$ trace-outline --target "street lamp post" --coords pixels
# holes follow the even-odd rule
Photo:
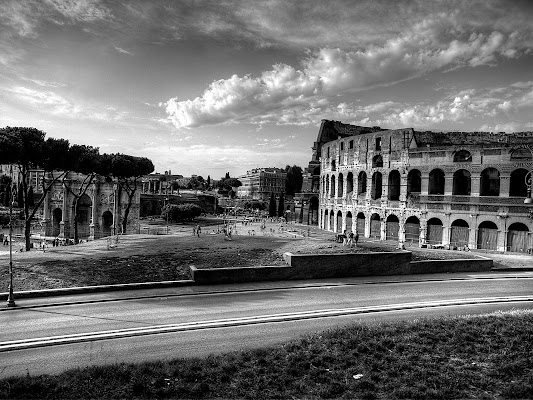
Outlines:
[[[529,204],[533,203],[532,193],[533,177],[532,170],[527,173],[525,177],[525,182],[527,189],[527,196],[524,201],[525,204]]]
[[[166,233],[168,236],[169,230],[168,222],[170,210],[169,202],[169,198],[167,197],[165,197],[165,204],[169,206],[168,207],[166,211]]]
[[[12,191],[11,196],[9,215],[9,274],[10,278],[9,291],[7,302],[7,307],[14,307],[16,306],[14,298],[13,287],[13,272],[12,249],[12,235],[13,231],[12,222],[13,203],[14,199]],[[13,170],[11,164],[10,169],[11,181],[12,183]]]

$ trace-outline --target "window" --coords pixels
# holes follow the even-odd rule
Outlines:
[[[353,140],[350,140],[349,143],[349,149],[353,149]]]
[[[327,147],[327,158],[331,157],[330,156],[330,147]]]
[[[340,145],[340,150],[343,151],[344,149],[344,142],[341,142]]]
[[[380,151],[381,149],[381,138],[379,137],[375,139],[375,149],[376,151]]]

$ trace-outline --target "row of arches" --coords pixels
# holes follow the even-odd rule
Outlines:
[[[322,195],[328,197],[346,197],[354,192],[354,174],[350,171],[346,176],[346,181],[343,173],[336,175],[323,175],[322,180]],[[479,176],[479,196],[500,196],[500,173],[497,168],[490,167],[483,170]],[[459,169],[452,174],[452,195],[471,195],[472,185],[472,173],[465,169]],[[509,196],[514,197],[527,197],[527,186],[525,178],[529,171],[523,168],[517,168],[510,173]],[[428,195],[444,195],[446,175],[442,169],[436,168],[429,172]],[[399,200],[401,184],[401,173],[397,170],[391,170],[388,175],[388,200]],[[411,169],[407,176],[407,194],[414,193],[420,193],[422,188],[422,173],[416,169]],[[372,175],[370,183],[370,199],[378,199],[382,197],[383,189],[383,174],[379,171],[375,171]],[[366,193],[368,189],[368,180],[366,171],[360,171],[357,177],[357,196]]]
[[[445,228],[440,218],[431,218],[427,222],[423,230],[420,221],[417,216],[410,216],[402,226],[397,216],[393,214],[388,215],[384,220],[376,213],[371,214],[368,221],[366,215],[362,212],[357,213],[354,219],[351,212],[347,211],[344,216],[344,225],[343,222],[343,213],[325,210],[321,228],[339,233],[344,230],[356,232],[361,236],[382,240],[401,240],[408,243],[416,243],[434,245],[442,245],[444,240],[443,232]],[[466,246],[471,247],[474,242],[477,249],[498,250],[498,241],[501,234],[496,224],[491,221],[483,221],[475,228],[470,227],[467,221],[460,219],[456,219],[451,223],[447,241],[450,246],[460,248]],[[533,237],[530,233],[529,229],[524,223],[514,222],[507,228],[506,251],[517,252],[527,252],[533,245]],[[470,236],[475,233],[475,237]]]

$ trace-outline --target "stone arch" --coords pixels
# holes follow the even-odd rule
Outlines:
[[[350,211],[347,211],[346,216],[346,230],[349,234],[350,231],[351,233],[353,229],[352,214]]]
[[[342,214],[341,210],[339,210],[336,215],[336,231],[337,233],[341,233],[342,231]]]
[[[391,214],[387,217],[386,222],[386,239],[389,240],[398,240],[399,224],[399,220],[397,216],[393,214]]]
[[[323,214],[323,218],[322,227],[324,230],[329,230],[328,228],[330,227],[328,226],[329,220],[329,213],[327,209],[325,209]]]
[[[441,169],[437,168],[431,171],[429,175],[429,195],[443,195],[445,187],[445,173]]]
[[[500,192],[500,173],[496,168],[490,167],[485,169],[481,172],[480,187],[480,196],[499,196]]]
[[[361,171],[358,176],[358,195],[361,194],[366,193],[367,189],[367,175],[365,171]]]
[[[529,171],[523,168],[519,168],[512,171],[510,175],[510,191],[509,195],[516,197],[527,197],[527,191],[526,176]]]
[[[533,160],[533,153],[530,149],[526,148],[518,148],[513,150],[512,151],[510,157],[510,161],[514,161],[521,160],[519,161],[529,160],[529,161]]]
[[[372,177],[372,181],[371,198],[375,200],[381,198],[382,192],[382,173],[378,171],[374,172],[374,173]]]
[[[427,223],[427,244],[438,245],[442,244],[443,230],[443,225],[442,221],[438,218],[430,218]]]
[[[114,233],[113,230],[113,214],[108,210],[102,214],[102,236],[110,236]]]
[[[335,175],[332,175],[331,178],[330,195],[331,198],[335,198],[336,196],[336,179]]]
[[[76,217],[78,234],[78,238],[82,238],[87,239],[90,235],[90,227],[92,206],[92,200],[86,193],[80,197],[78,201],[77,212]]]
[[[519,222],[515,222],[509,226],[507,236],[507,251],[514,252],[520,252],[525,253],[533,248],[533,241],[528,228],[524,223]]]
[[[400,194],[400,186],[401,178],[400,174],[398,170],[392,170],[389,172],[388,181],[388,196],[389,200],[393,201],[395,200],[399,200]]]
[[[418,169],[413,169],[408,172],[407,183],[407,193],[408,195],[412,193],[420,193],[421,191],[421,173]]]
[[[457,219],[452,222],[451,226],[450,239],[450,245],[456,247],[460,248],[464,248],[464,246],[468,246],[469,242],[469,236],[470,232],[469,225],[465,220],[461,219]]]
[[[57,237],[60,235],[61,231],[60,227],[61,227],[60,223],[62,222],[62,213],[63,215],[61,208],[58,207],[53,210],[52,215],[52,236]]]
[[[372,160],[372,167],[374,168],[378,168],[383,167],[383,159],[381,155],[379,154],[377,155],[375,155]]]
[[[356,225],[356,231],[360,236],[364,236],[365,234],[365,222],[366,220],[365,215],[363,212],[359,212],[357,215],[356,220],[357,220]]]
[[[455,171],[453,175],[453,186],[452,195],[462,195],[469,196],[471,193],[471,175],[469,171],[464,169],[460,169]]]
[[[470,152],[466,150],[460,150],[456,152],[455,152],[453,160],[453,162],[462,162],[460,163],[472,162],[472,157]]]
[[[309,199],[309,201],[308,222],[307,223],[311,225],[316,225],[318,224],[319,202],[318,197],[314,196]]]
[[[375,213],[371,215],[370,220],[370,237],[380,239],[381,237],[381,218],[379,214]]]
[[[417,216],[411,216],[406,219],[404,226],[405,232],[405,242],[411,242],[411,244],[419,242],[420,234],[420,222]]]
[[[354,184],[354,179],[352,171],[347,174],[347,187],[346,192],[347,190],[347,195],[350,196],[353,194]]]
[[[339,173],[338,178],[338,196],[336,196],[341,198],[344,197],[344,177],[342,173]]]
[[[480,249],[493,250],[497,250],[498,236],[498,229],[496,224],[492,221],[484,221],[479,224],[478,229],[478,233],[477,248]]]

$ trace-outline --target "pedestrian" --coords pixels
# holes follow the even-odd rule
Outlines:
[[[200,225],[199,224],[196,226],[196,231],[198,239],[200,237],[201,229]]]
[[[196,236],[196,226],[193,226],[193,230],[192,235],[195,236]]]
[[[357,247],[358,242],[359,238],[359,234],[356,232],[354,237],[355,247]]]
[[[348,243],[348,239],[347,234],[345,229],[343,232],[343,239],[342,237],[343,242],[343,246],[347,245]]]
[[[354,234],[351,230],[348,236],[348,243],[350,247],[352,247],[354,238]]]

